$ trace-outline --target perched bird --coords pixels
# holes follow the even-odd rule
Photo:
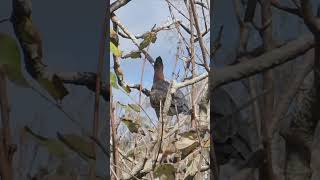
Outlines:
[[[161,57],[160,56],[156,58],[156,60],[154,64],[154,73],[153,84],[152,88],[150,92],[150,101],[151,105],[155,110],[158,118],[159,118],[160,112],[160,101],[161,103],[161,108],[163,108],[168,90],[170,85],[171,84],[164,79],[163,69],[163,65]],[[172,101],[169,110],[168,115],[170,116],[177,115],[181,113],[186,114],[190,114],[190,110],[187,104],[187,100],[186,100],[184,95],[181,90],[177,90],[173,95],[172,93]]]

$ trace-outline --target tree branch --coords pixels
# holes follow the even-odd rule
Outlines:
[[[228,83],[242,79],[275,67],[294,59],[299,56],[303,54],[310,49],[315,45],[315,38],[311,35],[305,35],[289,42],[282,46],[271,51],[265,53],[257,57],[245,62],[238,64],[219,69],[211,69],[209,77],[213,80],[210,84],[210,91],[211,91],[220,86]]]
[[[139,49],[145,56],[148,61],[152,64],[154,63],[154,59],[143,49],[140,48],[139,43],[136,37],[121,23],[119,18],[114,14],[112,14],[111,17],[112,22],[113,22],[118,25],[121,29],[132,41]]]
[[[92,72],[56,72],[57,76],[66,84],[70,84],[82,86],[85,86],[90,90],[94,92],[96,88],[95,86],[96,78],[96,73]],[[102,97],[103,97],[105,101],[109,101],[110,98],[109,83],[102,83],[102,85],[100,88],[100,93]]]
[[[305,23],[311,32],[315,34],[313,35],[319,36],[320,28],[320,21],[317,17],[313,15],[312,8],[312,2],[311,4],[310,0],[304,0],[299,2],[301,2],[301,8],[302,16],[304,20]]]
[[[200,29],[199,24],[198,17],[195,6],[194,1],[195,0],[190,0],[190,4],[193,16],[195,27],[197,33],[198,39],[199,37],[199,42],[202,54],[203,62],[204,62],[204,66],[208,73],[210,70],[209,66],[208,68],[207,52],[203,39]]]
[[[172,21],[164,24],[158,27],[152,29],[151,32],[155,32],[156,33],[160,31],[168,29],[173,25],[177,24],[181,24],[182,23],[178,20],[174,21]],[[147,33],[150,33],[148,32],[150,31],[146,32],[141,35],[135,35],[136,40],[137,39],[141,39],[144,38]],[[129,39],[130,39],[130,37],[120,32],[118,32],[119,35],[124,38]]]
[[[273,6],[278,9],[297,16],[300,17],[302,17],[300,10],[297,8],[293,8],[287,7],[282,5],[278,2],[271,1],[272,6]]]
[[[115,11],[124,6],[132,0],[118,0],[114,2],[110,5],[110,14],[111,14]]]
[[[199,82],[204,79],[208,77],[209,74],[206,72],[198,76],[195,76],[194,78],[187,80],[183,82],[177,83],[175,82],[173,83],[171,93],[173,93],[177,90],[184,87],[195,84],[195,83]]]

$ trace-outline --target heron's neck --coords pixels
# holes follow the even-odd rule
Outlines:
[[[164,78],[163,69],[159,68],[161,69],[155,69],[153,82],[160,81],[160,80],[164,80]]]

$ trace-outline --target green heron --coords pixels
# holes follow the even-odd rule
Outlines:
[[[161,57],[160,56],[156,58],[156,60],[154,64],[154,74],[153,85],[150,94],[150,101],[151,105],[155,110],[158,118],[159,118],[160,112],[160,101],[161,103],[162,109],[166,98],[166,97],[170,84],[169,82],[164,79],[163,69],[163,65]],[[187,103],[188,103],[182,91],[181,90],[177,90],[176,92],[172,94],[172,99],[168,114],[170,116],[172,116],[177,115],[181,113],[186,114],[190,114],[190,110]]]

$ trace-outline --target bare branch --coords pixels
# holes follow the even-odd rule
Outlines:
[[[301,8],[302,16],[304,20],[305,23],[312,33],[313,33],[318,36],[318,35],[320,31],[320,20],[313,15],[312,6],[312,2],[311,4],[310,0],[304,0],[299,2],[301,2]]]
[[[207,73],[208,72],[204,73],[198,76],[195,76],[194,78],[187,80],[183,82],[177,83],[175,82],[173,83],[171,93],[173,93],[177,90],[184,87],[195,84],[195,83],[199,82],[204,79],[208,77],[209,74]]]
[[[136,85],[129,86],[130,88],[140,90],[141,88],[141,92],[145,94],[145,95],[149,97],[150,95],[150,91],[148,89],[144,88],[139,84],[134,84]]]
[[[194,1],[195,0],[190,0],[190,4],[193,15],[195,26],[196,32],[197,30],[197,35],[199,39],[200,49],[201,47],[202,56],[204,63],[205,68],[207,71],[208,73],[210,70],[209,66],[208,68],[207,52],[200,29],[199,24],[198,17],[195,6]]]
[[[282,5],[278,2],[271,1],[272,6],[274,6],[276,8],[291,14],[295,15],[299,17],[302,17],[300,10],[297,8],[292,8],[285,6]]]
[[[180,20],[175,20],[177,21],[171,21],[160,26],[152,29],[151,32],[155,32],[156,33],[160,31],[170,29],[172,25],[174,25],[178,23],[180,24],[181,23]],[[148,32],[150,31],[146,32],[141,35],[135,35],[136,40],[137,39],[141,39],[144,38],[147,33],[150,33]],[[124,34],[120,32],[118,32],[119,35],[124,38],[129,39],[131,38],[125,34]]]
[[[218,69],[212,69],[210,72],[210,78],[212,78],[212,82],[210,84],[210,89],[211,91],[216,88],[222,85],[235,81],[239,80],[275,67],[294,59],[299,56],[303,54],[314,46],[315,40],[312,35],[305,35],[289,42],[282,46],[271,51],[267,52],[262,55],[245,62],[236,65],[228,66],[224,68]]]
[[[76,85],[85,86],[90,90],[94,92],[96,88],[95,85],[96,77],[96,73],[90,72],[56,72],[57,76],[66,84],[71,84]],[[101,88],[100,93],[104,99],[105,101],[109,101],[110,94],[109,89],[109,83],[105,83],[99,88]]]
[[[110,14],[122,7],[124,6],[132,0],[118,0],[114,2],[110,5]]]

